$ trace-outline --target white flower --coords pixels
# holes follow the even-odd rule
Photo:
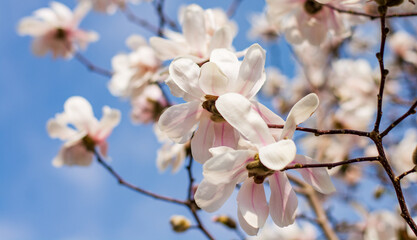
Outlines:
[[[131,113],[131,118],[134,123],[145,123],[156,122],[159,118],[163,111],[168,105],[167,101],[164,96],[160,88],[155,84],[150,85],[146,86],[141,94],[131,99],[132,110]]]
[[[59,57],[63,57],[67,58],[71,57],[78,48],[85,49],[90,42],[98,41],[98,35],[94,32],[87,32],[78,28],[78,26],[82,19],[90,9],[90,4],[86,3],[80,3],[72,13],[69,8],[62,4],[57,2],[53,2],[50,4],[51,8],[43,8],[34,12],[34,16],[24,18],[19,22],[18,31],[19,35],[29,35],[34,37],[32,48],[34,54],[38,56],[43,56],[49,51],[51,51],[54,58]]]
[[[399,31],[395,33],[389,38],[389,45],[395,54],[397,54],[399,57],[405,61],[414,65],[417,67],[417,39],[408,33],[404,31]]]
[[[232,49],[232,42],[237,30],[235,24],[229,21],[226,15],[222,10],[216,9],[210,9],[204,10],[199,6],[195,4],[192,4],[188,6],[179,14],[183,32],[182,34],[174,32],[165,31],[165,35],[168,39],[157,37],[153,37],[150,39],[150,43],[157,53],[158,57],[162,60],[168,60],[173,58],[186,56],[192,58],[195,62],[200,63],[206,61],[209,57],[212,51],[217,48],[223,48]]]
[[[251,27],[250,31],[249,32],[249,37],[254,39],[257,38],[261,38],[262,40],[267,42],[276,40],[279,34],[280,34],[280,30],[277,26],[277,25],[271,23],[265,13],[262,13],[258,14],[254,14],[250,17]]]
[[[152,81],[156,80],[158,76],[157,71],[161,66],[161,62],[157,58],[152,48],[148,46],[145,39],[137,35],[133,35],[127,39],[127,45],[134,51],[129,54],[119,54],[112,58],[112,64],[114,73],[108,87],[111,93],[116,96],[127,97],[134,97],[141,94],[145,86]]]
[[[94,153],[93,152],[94,147],[97,146],[100,148],[100,153],[105,156],[107,155],[107,144],[106,139],[110,134],[115,126],[120,122],[120,113],[117,109],[112,109],[107,106],[103,106],[103,118],[99,121],[94,117],[91,105],[88,101],[83,98],[78,96],[75,96],[68,99],[64,105],[64,113],[56,114],[55,118],[49,120],[47,124],[47,128],[49,135],[53,138],[59,138],[65,142],[58,154],[53,160],[53,165],[57,167],[64,165],[77,165],[86,166],[91,164]]]
[[[176,143],[169,139],[158,127],[155,123],[154,128],[155,135],[157,136],[159,142],[163,144],[157,152],[157,156],[156,165],[159,171],[162,172],[166,170],[170,166],[172,167],[171,172],[176,173],[180,168],[183,164],[186,157],[187,148],[189,148],[189,143],[182,144]]]

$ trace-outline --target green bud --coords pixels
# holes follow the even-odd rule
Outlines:
[[[191,222],[185,217],[181,215],[175,215],[171,217],[170,222],[171,225],[173,230],[176,232],[184,232],[190,228],[191,226]]]
[[[213,221],[220,223],[224,225],[229,228],[234,229],[236,229],[236,225],[237,227],[235,220],[234,220],[228,216],[224,215],[219,215],[221,216],[215,216],[213,219]]]

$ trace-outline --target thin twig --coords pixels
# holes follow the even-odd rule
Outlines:
[[[397,177],[396,176],[396,181],[398,182],[400,181],[406,176],[412,173],[416,172],[416,167],[413,167],[413,168],[403,173]]]
[[[325,4],[324,6],[334,10],[338,12],[343,13],[360,16],[367,17],[371,19],[372,20],[377,19],[382,17],[379,15],[375,15],[362,12],[358,12],[353,10],[345,9],[341,9],[336,7],[329,4]],[[389,14],[385,15],[385,18],[407,17],[417,16],[417,13],[413,12],[415,13],[403,13]]]
[[[123,8],[122,11],[129,21],[155,34],[159,33],[158,32],[158,28],[144,19],[140,18],[136,15],[135,15],[127,6]]]
[[[109,165],[104,161],[103,160],[96,150],[94,150],[94,153],[98,162],[112,175],[115,177],[119,184],[125,186],[130,189],[140,193],[146,196],[152,197],[152,198],[164,201],[178,204],[183,205],[187,205],[187,202],[169,197],[164,196],[153,193],[138,187],[126,181]]]
[[[338,162],[332,163],[309,164],[297,164],[285,167],[280,171],[284,171],[292,169],[309,168],[318,168],[325,167],[329,169],[330,169],[337,166],[349,164],[353,163],[364,162],[378,161],[379,159],[378,155],[377,157],[365,157],[352,159]]]
[[[163,31],[166,21],[163,10],[164,2],[164,0],[159,0],[155,5],[156,10],[159,17],[159,25],[157,29],[157,33],[159,37],[163,37],[164,36]]]
[[[389,132],[406,118],[411,115],[416,113],[417,103],[417,99],[412,106],[411,106],[409,110],[396,120],[379,135],[382,137],[386,136]]]
[[[324,135],[345,134],[355,135],[360,136],[369,137],[371,133],[367,132],[349,129],[342,129],[324,130],[320,130],[312,128],[297,127],[296,130],[300,131],[313,133],[317,136]],[[272,124],[268,124],[268,127],[271,128],[283,128],[284,126],[285,125]]]
[[[376,57],[379,63],[380,73],[381,77],[380,81],[380,85],[379,92],[377,96],[377,116],[375,122],[373,131],[375,132],[379,132],[380,123],[382,118],[382,103],[384,90],[385,86],[386,76],[387,76],[389,72],[384,66],[384,56],[385,44],[388,32],[389,32],[389,28],[386,27],[386,21],[385,17],[387,9],[387,7],[385,6],[380,6],[379,9],[380,14],[381,12],[380,22],[381,38],[380,49],[378,53],[377,52]]]
[[[74,56],[75,58],[89,70],[96,73],[106,77],[111,78],[113,74],[114,73],[106,69],[99,67],[95,65],[89,60],[81,54],[78,52],[76,52]]]

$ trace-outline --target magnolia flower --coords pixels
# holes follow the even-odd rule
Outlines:
[[[216,103],[216,107],[225,119],[250,142],[241,142],[240,148],[236,150],[224,146],[210,149],[213,156],[203,166],[204,179],[200,184],[195,195],[195,200],[198,206],[206,211],[213,212],[220,208],[232,193],[237,183],[243,182],[237,197],[239,223],[248,235],[255,235],[264,224],[269,213],[276,225],[281,227],[288,226],[294,222],[298,201],[285,172],[279,171],[290,163],[304,164],[317,162],[306,156],[296,154],[296,147],[292,139],[296,126],[307,119],[314,112],[318,105],[318,97],[314,94],[308,95],[295,104],[285,121],[281,119],[276,124],[284,124],[277,141],[260,115],[252,106],[251,102],[242,95],[235,93],[230,93],[220,96]],[[329,193],[335,190],[326,169],[322,168],[298,169],[304,179],[317,190],[323,193]],[[267,179],[271,190],[269,205],[266,200],[263,182]]]
[[[350,35],[350,23],[345,15],[339,13],[329,8],[323,6],[323,4],[329,3],[333,6],[340,8],[346,8],[353,9],[356,5],[357,0],[300,0],[296,1],[292,0],[267,0],[268,8],[268,15],[273,23],[276,24],[278,29],[282,29],[285,35],[287,40],[293,44],[300,44],[305,40],[314,45],[320,45],[326,39],[328,35],[345,38]]]
[[[262,40],[267,42],[276,40],[277,39],[279,34],[280,34],[280,29],[275,25],[271,23],[265,13],[262,13],[258,14],[253,14],[250,19],[251,24],[251,28],[249,32],[249,37],[254,39],[257,38],[261,38]]]
[[[305,221],[302,225],[296,224],[291,225],[285,228],[280,228],[275,225],[271,224],[267,224],[260,232],[258,236],[250,237],[249,236],[249,240],[277,240],[275,239],[284,240],[313,240],[317,239],[317,233],[315,227],[311,224]]]
[[[78,48],[85,49],[90,42],[94,42],[98,40],[98,35],[94,32],[87,32],[78,28],[78,26],[82,19],[90,9],[90,4],[86,3],[80,3],[73,12],[66,6],[58,2],[53,2],[50,4],[51,8],[43,8],[34,12],[34,16],[24,18],[19,22],[18,31],[19,35],[29,35],[34,37],[32,48],[34,54],[38,56],[43,56],[49,51],[51,51],[54,58],[59,57],[63,57],[67,58],[71,57]]]
[[[155,84],[151,84],[146,86],[141,94],[131,99],[132,110],[131,113],[131,118],[134,123],[144,123],[157,122],[162,112],[168,105],[168,103],[163,94],[161,89]]]
[[[134,97],[141,94],[145,86],[150,82],[154,80],[158,77],[157,71],[161,66],[161,62],[157,58],[152,48],[147,45],[146,41],[142,36],[134,35],[127,39],[126,44],[134,51],[129,54],[119,54],[112,58],[112,64],[114,73],[108,87],[111,93],[116,96],[127,97]]]
[[[154,131],[157,138],[159,142],[163,144],[157,152],[156,166],[160,172],[164,171],[170,166],[172,167],[171,170],[172,173],[176,173],[180,168],[182,166],[187,155],[187,148],[189,148],[189,143],[182,144],[176,143],[171,140],[159,129],[157,125],[154,125]]]
[[[78,0],[81,2],[88,2],[92,3],[94,11],[103,12],[110,14],[114,14],[119,7],[123,9],[128,2],[136,4],[137,3],[144,1],[145,1],[149,2],[153,0]]]
[[[185,56],[193,58],[195,62],[201,63],[207,60],[213,50],[219,48],[223,48],[232,49],[232,42],[237,30],[236,25],[228,20],[227,16],[221,9],[210,9],[204,10],[199,6],[195,4],[191,4],[184,9],[180,15],[180,21],[182,25],[183,34],[168,31],[164,33],[168,39],[157,37],[152,37],[150,40],[150,44],[155,50],[158,56],[162,60],[167,60],[182,56]]]
[[[389,38],[389,45],[395,54],[396,54],[402,59],[407,62],[417,66],[417,40],[413,36],[408,33],[404,31],[399,31],[395,33]]]
[[[236,147],[238,139],[238,135],[230,125],[223,118],[216,108],[216,101],[219,96],[229,92],[237,92],[249,99],[253,98],[262,86],[265,80],[264,66],[265,62],[265,52],[258,44],[254,44],[248,50],[242,62],[238,61],[234,53],[225,49],[217,49],[213,51],[208,62],[199,67],[192,59],[186,58],[179,58],[173,61],[169,68],[170,76],[173,80],[169,83],[172,93],[176,96],[182,97],[187,103],[172,106],[165,111],[161,116],[158,123],[161,130],[167,134],[174,141],[180,143],[184,143],[189,140],[195,129],[198,127],[191,141],[192,154],[196,161],[202,163],[212,156],[207,149],[216,146],[223,146]],[[266,119],[274,115],[272,112],[264,106],[258,103],[253,103],[253,107],[260,111]]]
[[[102,155],[106,156],[108,147],[106,139],[120,120],[120,111],[104,105],[102,119],[99,121],[94,117],[91,105],[85,98],[75,96],[68,99],[64,105],[64,113],[56,114],[55,118],[49,120],[47,124],[47,129],[51,138],[59,138],[65,142],[58,154],[53,160],[53,165],[57,167],[64,165],[75,165],[86,166],[91,164],[94,154],[94,147],[98,146]]]

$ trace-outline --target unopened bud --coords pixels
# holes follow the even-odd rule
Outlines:
[[[374,194],[374,198],[377,199],[381,198],[381,197],[385,192],[385,188],[381,186],[379,186],[375,189]]]
[[[220,223],[224,225],[229,228],[234,229],[236,228],[236,223],[233,219],[228,216],[224,215],[219,215],[221,216],[217,216],[213,218],[213,221]]]
[[[170,222],[171,225],[173,230],[176,232],[183,232],[187,230],[191,227],[191,222],[185,217],[181,215],[175,215],[171,217]]]
[[[413,153],[412,158],[413,163],[416,165],[417,165],[417,146],[416,146]]]

